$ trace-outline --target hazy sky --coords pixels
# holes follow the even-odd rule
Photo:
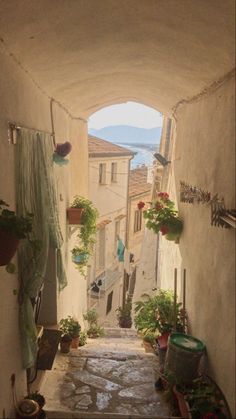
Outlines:
[[[114,105],[106,107],[99,111],[93,114],[89,119],[88,124],[89,128],[99,129],[106,126],[117,125],[128,125],[145,128],[151,128],[158,127],[162,126],[162,115],[157,111],[144,105],[132,102],[126,102],[128,103]]]

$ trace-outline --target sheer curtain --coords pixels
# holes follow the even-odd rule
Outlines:
[[[23,368],[29,368],[34,365],[37,355],[37,336],[33,308],[31,300],[36,298],[44,280],[48,258],[49,244],[54,248],[57,255],[57,277],[60,291],[67,285],[67,280],[63,262],[63,256],[61,250],[63,239],[59,223],[59,219],[56,196],[55,179],[53,167],[53,153],[54,149],[52,139],[49,134],[25,129],[21,129],[18,136],[16,148],[16,191],[17,213],[24,215],[28,212],[34,214],[32,239],[40,240],[41,244],[41,249],[36,259],[32,258],[32,247],[27,240],[23,240],[19,248],[18,257],[18,268],[20,284],[19,303],[20,301],[20,313],[19,317],[22,346]]]

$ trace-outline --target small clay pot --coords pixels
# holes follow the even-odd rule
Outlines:
[[[72,339],[69,335],[65,335],[61,337],[60,344],[60,349],[62,353],[69,353],[70,351],[70,350]]]
[[[38,404],[38,403],[33,400],[29,399],[23,399],[17,403],[16,410],[16,419],[37,419],[40,412],[40,408]]]
[[[71,348],[76,349],[79,347],[79,336],[75,337],[72,337]]]

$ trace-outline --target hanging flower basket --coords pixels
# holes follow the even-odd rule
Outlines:
[[[164,235],[167,240],[178,242],[178,241],[183,229],[183,224],[182,220],[178,217],[178,213],[175,209],[175,203],[169,199],[168,193],[164,192],[159,192],[158,195],[158,199],[150,203],[150,208],[144,210],[143,215],[146,220],[146,227],[156,233],[160,232]],[[138,203],[138,207],[141,211],[145,205],[142,201]]]
[[[8,265],[11,260],[15,254],[19,243],[19,239],[15,236],[3,230],[0,230],[0,266]]]
[[[82,224],[82,218],[84,211],[84,209],[82,208],[71,208],[71,207],[67,209],[67,218],[70,225],[77,225]]]
[[[183,229],[183,222],[178,217],[174,217],[168,221],[160,230],[167,240],[176,242],[179,238]]]
[[[88,260],[89,256],[89,254],[85,252],[84,253],[74,254],[72,254],[72,261],[76,264],[80,265],[81,264],[86,264]]]

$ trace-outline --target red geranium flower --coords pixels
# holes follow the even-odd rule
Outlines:
[[[138,202],[137,206],[140,211],[145,205],[146,204],[142,201]]]
[[[163,200],[165,200],[169,199],[169,194],[166,192],[159,192],[158,195],[159,198]]]
[[[204,419],[218,419],[218,415],[215,414],[211,412],[210,412],[206,414],[201,418]]]
[[[169,230],[168,226],[164,225],[160,228],[160,230],[162,234],[163,235],[167,234],[169,231]]]

